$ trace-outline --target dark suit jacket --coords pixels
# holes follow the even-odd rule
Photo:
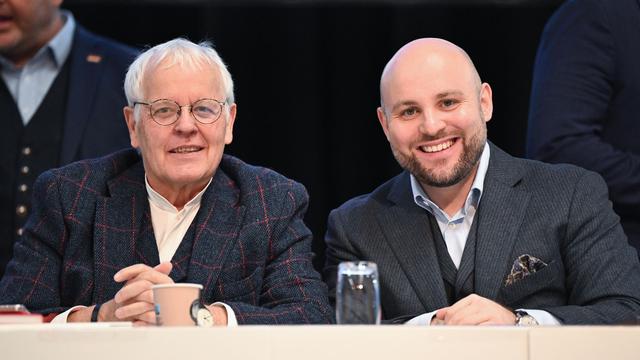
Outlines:
[[[490,161],[478,210],[473,221],[478,222],[475,255],[468,258],[466,252],[458,270],[459,276],[474,273],[475,293],[508,307],[546,310],[567,324],[616,323],[635,320],[635,314],[640,313],[640,264],[630,248],[608,199],[605,184],[598,175],[570,165],[560,166],[513,158],[491,144]],[[409,174],[405,171],[369,194],[352,199],[330,214],[326,242],[328,247],[325,273],[331,297],[335,291],[337,263],[349,260],[369,260],[377,263],[379,270],[383,318],[389,320],[404,320],[422,313],[431,312],[448,305],[427,211],[417,206],[412,198]],[[515,259],[524,254],[528,254],[545,261],[549,265],[509,286],[504,285]],[[468,260],[474,258],[475,268],[470,268]]]
[[[60,157],[60,165],[64,165],[78,160],[102,156],[130,146],[129,137],[122,109],[127,104],[123,89],[124,78],[129,65],[137,55],[137,50],[92,33],[77,24],[72,47],[69,57],[70,65],[70,73],[62,147]],[[90,61],[99,57],[100,61]]]
[[[174,281],[198,283],[204,286],[202,297],[205,302],[223,301],[232,307],[239,323],[330,323],[334,317],[328,302],[326,286],[311,265],[311,233],[302,221],[309,200],[303,186],[268,169],[250,166],[233,157],[224,156],[211,184],[203,195],[200,209],[184,238],[193,238],[192,245],[184,240],[172,260],[174,266],[170,275]],[[84,161],[46,172],[37,180],[34,192],[34,211],[25,228],[25,234],[16,244],[14,256],[0,285],[0,303],[22,303],[32,310],[43,313],[56,313],[78,304],[89,305],[110,300],[123,285],[113,282],[113,275],[120,269],[136,263],[143,263],[154,266],[160,263],[151,221],[142,162],[137,152],[129,149],[98,159]]]
[[[640,116],[638,110],[640,99],[640,8],[640,0],[578,0],[567,2],[555,13],[546,26],[540,43],[535,64],[530,105],[527,151],[528,157],[550,162],[575,164],[601,174],[607,183],[615,211],[621,216],[621,222],[630,242],[640,252],[640,151]]]

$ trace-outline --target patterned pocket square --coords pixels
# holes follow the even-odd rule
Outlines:
[[[523,254],[518,257],[514,262],[510,273],[507,277],[505,281],[505,286],[509,286],[522,279],[542,269],[547,266],[547,263],[535,257],[528,254]]]

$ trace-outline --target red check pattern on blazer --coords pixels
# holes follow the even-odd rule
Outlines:
[[[200,209],[172,260],[174,266],[170,275],[174,281],[198,283],[204,285],[203,300],[208,303],[222,301],[232,307],[240,324],[276,324],[333,323],[334,316],[327,297],[327,290],[311,263],[311,233],[302,220],[309,200],[304,186],[268,169],[248,165],[233,157],[225,155],[210,185],[203,195]],[[26,226],[24,236],[16,243],[14,256],[0,284],[0,303],[22,303],[32,310],[45,314],[61,312],[75,305],[89,305],[109,301],[123,285],[113,282],[113,275],[122,268],[137,263],[155,266],[159,261],[145,185],[142,160],[135,150],[125,150],[102,158],[82,161],[44,173],[35,183],[33,213]]]

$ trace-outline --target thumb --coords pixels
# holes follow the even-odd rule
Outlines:
[[[171,262],[163,262],[158,265],[154,267],[154,271],[155,270],[164,274],[167,275],[171,272],[173,266]]]

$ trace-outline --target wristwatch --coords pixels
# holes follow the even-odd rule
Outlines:
[[[526,312],[520,310],[516,310],[515,313],[515,325],[518,326],[535,326],[539,325],[538,321],[532,316]]]
[[[206,306],[201,303],[199,299],[197,299],[192,303],[190,311],[191,317],[195,324],[200,327],[213,327],[214,323],[213,315]]]

